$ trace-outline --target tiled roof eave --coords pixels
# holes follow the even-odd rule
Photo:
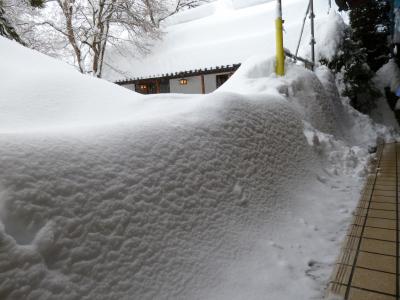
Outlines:
[[[175,79],[180,78],[197,76],[211,74],[215,74],[229,72],[234,72],[239,68],[241,64],[239,63],[237,64],[229,65],[225,65],[214,67],[209,68],[197,69],[186,71],[182,71],[173,73],[159,74],[151,76],[137,77],[121,80],[116,81],[115,83],[121,85],[128,84],[132,84],[136,83],[140,81],[152,80],[163,79]]]

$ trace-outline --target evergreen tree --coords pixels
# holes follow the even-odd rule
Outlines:
[[[347,28],[344,35],[344,39],[342,43],[341,51],[330,61],[323,60],[321,63],[325,64],[336,73],[342,74],[342,78],[343,88],[341,92],[343,96],[349,97],[351,106],[363,113],[368,113],[376,106],[375,99],[380,96],[380,92],[375,86],[372,80],[374,73],[368,65],[368,54],[367,49],[363,47],[360,41],[355,40],[353,31],[351,28]]]
[[[330,61],[321,61],[337,73],[342,74],[342,82],[343,84],[342,95],[349,97],[352,106],[363,113],[369,113],[375,106],[375,99],[382,95],[374,85],[372,79],[376,71],[389,61],[390,53],[390,27],[391,23],[390,16],[390,5],[388,0],[364,0],[359,1],[357,5],[349,5],[350,9],[350,27],[345,30],[344,38],[341,51]]]
[[[390,14],[391,10],[389,2],[386,0],[364,0],[362,3],[355,7],[350,12],[350,23],[353,30],[353,39],[363,47],[366,49],[367,63],[374,73],[383,65],[388,62],[390,53],[390,47],[389,42],[391,22]]]
[[[40,8],[44,6],[44,0],[29,0],[31,6],[36,7],[40,7]]]

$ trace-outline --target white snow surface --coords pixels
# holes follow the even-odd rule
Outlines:
[[[376,100],[377,108],[373,110],[371,115],[374,120],[381,123],[399,130],[400,128],[396,119],[395,115],[393,111],[390,107],[386,98],[385,93],[385,88],[390,88],[391,92],[395,94],[400,85],[400,70],[397,65],[395,61],[392,59],[378,70],[373,80],[376,86],[380,91],[382,96]],[[394,109],[399,109],[398,102]]]
[[[377,72],[376,76],[374,80],[378,86],[382,88],[386,87],[390,87],[391,90],[394,94],[400,86],[400,70],[393,58],[388,63],[381,67]]]
[[[379,139],[392,140],[397,137],[391,130],[354,111],[345,99],[340,99],[333,76],[328,69],[321,67],[315,73],[288,63],[286,77],[278,78],[273,74],[274,60],[262,58],[251,58],[220,90],[204,96],[155,95],[143,96],[101,80],[82,75],[66,65],[0,37],[0,85],[1,89],[0,110],[0,299],[297,299],[321,299],[343,237],[359,197],[369,157],[367,149]]]
[[[106,62],[113,68],[105,67],[105,77],[110,80],[118,80],[128,78],[159,76],[163,74],[243,63],[252,56],[263,55],[268,57],[275,55],[275,37],[276,1],[266,0],[217,0],[217,1],[189,10],[181,12],[169,19],[162,29],[164,33],[159,41],[155,41],[147,55],[139,55],[131,44],[122,45],[115,49],[110,46]],[[337,26],[337,15],[333,11],[329,14],[329,0],[315,1],[316,27],[316,46],[322,56],[329,57],[335,53],[343,29]],[[308,0],[283,0],[284,36],[285,48],[295,52],[308,3]],[[308,18],[307,20],[299,54],[305,57],[310,57],[310,22]]]

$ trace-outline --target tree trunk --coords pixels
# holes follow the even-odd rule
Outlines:
[[[61,0],[58,0],[58,4],[59,4],[63,12],[66,19],[66,23],[67,37],[69,42],[73,48],[80,72],[84,73],[85,70],[83,66],[82,58],[82,54],[80,49],[78,46],[75,36],[72,20],[73,15],[74,11],[73,10],[73,6],[71,0],[65,0],[62,4]]]

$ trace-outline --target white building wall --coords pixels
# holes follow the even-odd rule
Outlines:
[[[126,84],[122,85],[124,87],[130,90],[135,91],[135,84],[127,84],[125,85]]]
[[[195,76],[191,77],[187,77],[188,82],[187,85],[180,85],[180,79],[169,79],[170,89],[170,93],[196,94],[202,94],[201,80],[201,76]],[[207,74],[209,75],[204,75],[205,93],[211,93],[217,89],[217,85],[216,78],[218,74]],[[128,89],[135,91],[135,84],[127,84],[122,86]],[[220,74],[226,74],[225,72]]]
[[[186,85],[180,85],[179,79],[171,79],[170,82],[170,92],[173,93],[196,94],[201,94],[202,90],[201,85],[201,76],[194,76],[196,77],[192,77],[184,78],[188,80],[188,84]],[[214,74],[204,75],[205,89],[205,93],[210,93],[216,90],[216,75]]]
[[[188,77],[186,78],[188,81],[187,85],[180,85],[179,79],[171,79],[170,82],[170,93],[174,93],[195,94],[201,94],[201,80],[200,76],[196,76],[194,77]]]
[[[209,74],[211,75],[206,75],[204,76],[205,86],[205,93],[210,93],[216,90],[216,75],[214,74]]]

